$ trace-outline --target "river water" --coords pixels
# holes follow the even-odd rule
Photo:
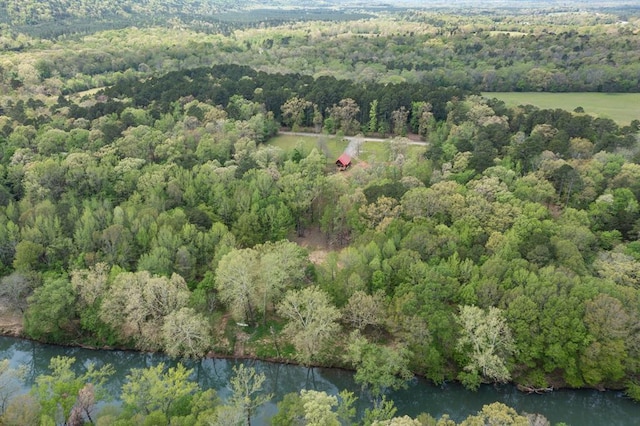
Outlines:
[[[640,425],[640,404],[625,398],[621,392],[601,392],[589,390],[561,390],[542,395],[528,395],[520,393],[512,386],[482,386],[478,392],[471,392],[452,382],[441,386],[434,386],[423,380],[415,379],[408,389],[390,393],[388,397],[394,401],[398,409],[397,415],[408,415],[414,417],[423,412],[438,418],[447,412],[454,420],[459,421],[479,411],[484,404],[499,401],[513,407],[519,412],[541,413],[554,424],[564,422],[570,425],[610,426],[615,425]],[[27,369],[26,392],[37,376],[49,373],[48,366],[50,359],[55,356],[68,356],[76,358],[76,365],[80,370],[91,363],[100,366],[109,363],[117,370],[108,385],[112,395],[118,395],[130,369],[149,367],[161,362],[171,366],[176,363],[163,355],[124,351],[107,351],[45,345],[14,338],[0,337],[0,359],[10,359],[12,366],[26,365]],[[276,412],[276,404],[285,394],[307,388],[334,394],[347,388],[360,397],[359,411],[363,410],[368,404],[367,396],[361,393],[350,372],[336,369],[321,368],[309,369],[298,366],[252,361],[242,361],[266,375],[266,391],[274,394],[274,399],[261,410],[253,424],[262,426]],[[205,359],[186,363],[194,372],[194,377],[204,389],[215,388],[222,399],[229,396],[227,384],[232,374],[232,367],[240,361]]]

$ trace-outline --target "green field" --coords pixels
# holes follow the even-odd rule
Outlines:
[[[334,136],[323,136],[319,137],[313,136],[287,135],[280,134],[269,140],[268,144],[278,147],[287,152],[289,152],[296,148],[300,150],[303,155],[307,155],[311,150],[315,148],[326,155],[329,163],[333,163],[342,153],[349,143]]]
[[[483,96],[489,98],[494,97],[503,101],[509,106],[515,106],[529,104],[545,109],[552,109],[559,108],[571,111],[578,107],[582,107],[586,113],[599,117],[612,119],[622,125],[627,125],[634,119],[640,119],[640,94],[636,93],[563,93],[529,92],[483,92]]]
[[[358,159],[369,162],[380,161],[384,162],[390,160],[390,151],[389,144],[384,142],[368,141],[366,141],[362,144],[360,154]],[[425,152],[425,147],[418,145],[408,145],[406,148],[405,157],[409,158],[414,157],[416,154]]]
[[[332,164],[344,151],[348,144],[348,142],[334,135],[320,136],[322,137],[280,134],[269,140],[268,144],[278,147],[287,152],[289,152],[295,149],[299,149],[303,155],[307,155],[314,147],[324,153],[327,157],[327,163]],[[370,162],[377,161],[388,162],[389,154],[389,143],[367,140],[365,136],[357,159],[353,159],[356,164],[358,160]],[[425,150],[424,146],[414,145],[409,145],[406,149],[406,156],[412,156]]]

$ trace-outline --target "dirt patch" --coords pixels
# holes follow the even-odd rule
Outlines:
[[[22,314],[11,309],[4,304],[0,302],[0,334],[7,336],[21,336],[23,332],[23,319]]]
[[[296,236],[293,241],[304,248],[306,248],[309,253],[309,258],[313,264],[318,264],[323,263],[330,251],[329,243],[326,236],[318,228],[313,228],[304,230],[304,235],[301,237]]]

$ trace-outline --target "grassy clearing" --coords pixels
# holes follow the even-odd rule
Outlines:
[[[390,145],[386,142],[366,141],[361,145],[361,150],[358,159],[369,162],[377,162],[375,161],[384,162],[390,160]],[[406,152],[405,156],[410,158],[415,156],[416,154],[424,152],[425,148],[424,146],[416,145],[408,145],[406,148]]]
[[[283,135],[281,134],[269,140],[268,144],[278,147],[286,152],[290,152],[297,148],[304,157],[313,149],[315,148],[324,153],[327,157],[327,164],[333,164],[336,159],[343,153],[348,144],[346,140],[332,135],[319,137],[313,136]],[[390,154],[388,142],[372,141],[364,138],[359,154],[353,163],[360,161],[373,162],[384,162],[389,161]],[[412,157],[416,154],[424,151],[425,147],[417,145],[408,145],[406,149],[406,157]]]
[[[324,153],[327,157],[327,161],[332,164],[342,153],[349,143],[333,136],[323,136],[319,137],[313,136],[283,135],[278,135],[267,142],[267,143],[281,149],[286,152],[290,152],[297,148],[304,157],[314,148]]]
[[[494,97],[503,101],[509,106],[515,106],[529,104],[545,109],[553,109],[557,108],[572,111],[578,107],[582,107],[586,113],[599,117],[612,119],[621,125],[628,125],[633,119],[640,119],[640,94],[636,93],[554,93],[532,92],[484,92],[483,96],[490,98]]]

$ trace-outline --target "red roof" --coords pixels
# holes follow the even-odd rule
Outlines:
[[[351,162],[351,158],[348,154],[344,153],[337,159],[336,163],[345,167],[349,165]]]

